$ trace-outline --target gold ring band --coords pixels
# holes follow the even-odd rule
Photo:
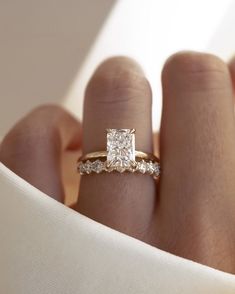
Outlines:
[[[120,172],[118,173],[128,172],[135,173],[135,172],[152,175],[156,179],[158,179],[160,172],[160,160],[153,154],[135,150],[135,129],[107,129],[107,140],[106,151],[97,151],[86,154],[81,156],[78,160],[77,165],[77,169],[80,175],[87,175],[92,173],[111,172]]]
[[[97,151],[95,152],[88,153],[82,156],[78,159],[78,162],[89,160],[94,160],[98,159],[107,158],[108,151]],[[154,155],[150,153],[146,153],[141,151],[135,151],[135,157],[139,159],[142,159],[148,161],[160,162],[159,158]]]

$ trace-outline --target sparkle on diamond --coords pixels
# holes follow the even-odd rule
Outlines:
[[[115,167],[119,172],[123,171],[127,168],[130,167],[132,162],[135,161],[135,140],[134,129],[108,129],[107,132],[107,162],[108,166]]]
[[[91,167],[93,172],[99,173],[103,171],[104,167],[104,163],[102,161],[98,160],[97,160],[93,162],[92,163],[92,167]]]

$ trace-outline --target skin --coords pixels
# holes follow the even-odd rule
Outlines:
[[[149,176],[137,174],[104,174],[85,176],[81,178],[78,198],[73,208],[79,212],[101,223],[169,252],[230,273],[235,273],[235,134],[234,103],[235,63],[234,59],[228,65],[217,57],[209,54],[190,52],[181,52],[170,57],[166,62],[162,72],[163,108],[160,135],[157,139],[153,136],[151,117],[151,88],[140,67],[135,61],[124,57],[117,57],[106,60],[97,69],[88,84],[85,95],[83,126],[63,109],[54,105],[45,105],[34,110],[14,126],[5,137],[0,147],[0,160],[13,171],[39,189],[59,201],[64,202],[67,185],[77,190],[77,178],[61,177],[66,171],[73,170],[80,149],[85,153],[106,148],[105,128],[136,128],[136,149],[152,153],[155,144],[160,153],[162,173],[158,184]],[[65,160],[67,151],[73,151],[69,161]]]

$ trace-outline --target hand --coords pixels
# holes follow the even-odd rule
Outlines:
[[[165,63],[162,76],[163,94],[163,107],[160,137],[160,154],[162,173],[157,187],[155,182],[150,176],[138,174],[105,174],[83,176],[81,180],[78,200],[74,209],[95,220],[166,251],[235,274],[235,133],[233,79],[235,82],[235,62],[230,64],[230,68],[222,61],[213,55],[194,53],[177,53]],[[84,117],[82,132],[80,123],[59,106],[42,106],[33,111],[19,122],[6,136],[1,145],[0,158],[3,163],[20,176],[41,190],[59,201],[64,202],[65,192],[67,183],[63,184],[61,174],[61,162],[67,150],[78,150],[82,145],[83,153],[106,149],[105,128],[136,128],[136,149],[153,153],[153,136],[151,118],[151,91],[150,86],[139,66],[132,60],[120,57],[107,60],[99,66],[88,84],[85,96]],[[75,157],[70,167],[70,171],[75,169]]]

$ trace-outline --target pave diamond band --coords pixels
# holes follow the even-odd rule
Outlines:
[[[78,172],[82,175],[84,175],[94,173],[98,174],[102,172],[109,172],[109,173],[114,171],[122,173],[125,172],[129,172],[133,173],[137,172],[143,174],[147,174],[151,175],[155,178],[158,178],[160,174],[160,166],[158,162],[146,161],[142,159],[141,161],[137,161],[131,166],[127,168],[121,168],[117,167],[107,166],[107,161],[103,161],[99,159],[94,160],[96,161],[85,160],[87,161],[79,161],[77,166]]]
[[[81,175],[85,175],[93,173],[110,172],[116,171],[121,173],[126,172],[140,172],[138,173],[153,175],[154,178],[158,178],[160,174],[160,167],[159,160],[155,155],[151,154],[140,151],[135,150],[135,129],[107,129],[107,146],[106,151],[98,151],[94,152],[81,156],[78,160],[78,165],[77,167],[78,171]]]

